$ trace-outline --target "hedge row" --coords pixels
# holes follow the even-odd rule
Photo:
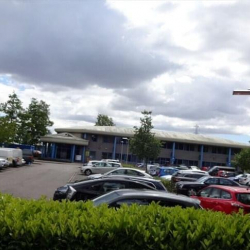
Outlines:
[[[128,250],[139,249],[245,249],[250,249],[250,223],[249,216],[240,214],[229,215],[201,210],[174,208],[166,208],[153,204],[149,206],[138,206],[134,205],[130,207],[124,206],[117,210],[108,208],[104,205],[99,207],[94,207],[91,202],[84,203],[64,202],[60,203],[41,199],[36,201],[14,198],[12,196],[0,194],[0,249],[111,249]]]

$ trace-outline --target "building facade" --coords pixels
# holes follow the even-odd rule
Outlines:
[[[78,128],[61,128],[55,129],[58,134],[45,136],[41,138],[43,145],[43,158],[73,162],[86,162],[92,159],[100,160],[103,159],[118,159],[123,162],[132,163],[136,163],[141,161],[137,156],[132,154],[129,150],[129,141],[134,133],[134,129],[130,128],[125,128],[106,126],[87,126]],[[162,165],[181,164],[189,166],[193,165],[198,166],[210,166],[221,165],[230,166],[234,155],[239,152],[243,148],[250,147],[246,144],[240,143],[229,140],[206,136],[198,134],[191,134],[152,130],[155,135],[162,143],[162,148],[158,159],[151,159],[152,162],[156,162]]]

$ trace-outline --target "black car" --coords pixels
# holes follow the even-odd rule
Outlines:
[[[73,201],[71,200],[77,201],[81,200],[85,201],[86,200],[93,199],[98,196],[105,194],[105,193],[119,189],[146,189],[155,190],[155,188],[144,183],[138,181],[122,178],[102,178],[102,179],[80,182],[81,183],[76,183],[68,187],[66,194],[66,199]]]
[[[168,207],[181,206],[182,208],[193,207],[197,209],[201,208],[199,200],[194,199],[180,195],[177,195],[169,193],[159,191],[149,190],[144,190],[124,189],[122,190],[116,190],[103,195],[98,197],[93,200],[94,205],[99,205],[104,203],[108,204],[109,207],[113,207],[118,208],[123,204],[132,205],[130,204],[148,205],[153,202],[157,203],[162,206]]]
[[[152,187],[153,188],[157,190],[163,191],[167,191],[166,187],[163,184],[160,180],[158,180],[151,178],[140,177],[124,175],[116,175],[112,176],[104,176],[100,178],[120,178],[124,179],[137,181],[145,184]]]
[[[30,164],[34,162],[34,158],[33,153],[30,149],[22,149],[23,155],[23,159],[25,160],[26,164]]]
[[[121,179],[130,180],[135,182],[139,182],[148,186],[154,189],[162,191],[167,191],[165,187],[160,180],[156,180],[152,178],[145,178],[122,175],[117,175],[113,176],[104,176],[99,179],[98,179],[91,180],[92,182],[95,181],[109,179],[116,179],[123,180]],[[59,200],[66,199],[66,192],[68,191],[68,187],[71,186],[73,186],[77,184],[80,185],[88,183],[92,183],[88,181],[90,180],[83,180],[85,181],[82,181],[74,183],[69,183],[64,186],[57,188],[57,189],[54,193],[53,200]]]
[[[195,181],[200,178],[206,176],[208,176],[208,173],[203,171],[195,170],[187,170],[182,171],[179,171],[174,173],[171,178],[171,182],[174,183],[182,181]]]
[[[234,186],[242,186],[239,184],[238,183],[226,178],[216,177],[208,176],[204,176],[206,177],[203,177],[194,182],[177,182],[176,185],[176,192],[180,194],[188,195],[188,196],[192,195],[196,195],[198,192],[198,191],[207,186],[211,185],[215,185]]]

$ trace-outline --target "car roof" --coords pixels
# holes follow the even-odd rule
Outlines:
[[[180,195],[171,193],[154,190],[146,190],[128,189],[120,189],[118,190],[112,191],[117,194],[121,197],[121,196],[125,198],[125,197],[129,197],[134,196],[132,197],[137,197],[137,196],[141,198],[143,197],[147,198],[151,197],[152,198],[168,198],[186,202],[196,203],[198,204],[200,203],[198,200],[188,197],[184,195]]]
[[[100,177],[103,179],[105,178],[105,179],[109,178],[113,180],[115,178],[122,180],[123,179],[131,180],[132,178],[132,180],[147,181],[161,182],[161,180],[158,180],[153,178],[141,177],[125,175],[112,175],[114,176],[110,175],[112,176],[104,176]]]
[[[250,191],[249,187],[240,186],[234,187],[236,186],[229,186],[215,185],[211,185],[207,187],[212,187],[222,189],[226,191],[230,191],[238,193],[250,193]]]

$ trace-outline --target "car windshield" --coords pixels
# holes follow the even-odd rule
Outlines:
[[[116,193],[118,192],[111,192],[109,193],[108,193],[104,195],[98,197],[94,199],[93,200],[94,205],[97,206],[104,203],[108,203],[109,201],[118,197],[120,196]]]
[[[238,193],[236,196],[238,201],[244,204],[250,205],[250,193]]]

